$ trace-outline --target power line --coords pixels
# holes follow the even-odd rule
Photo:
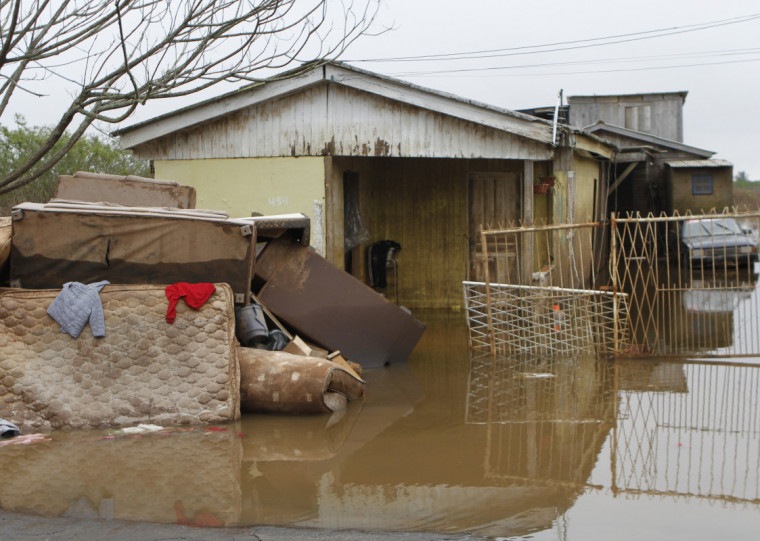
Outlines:
[[[475,51],[422,55],[368,59],[346,59],[345,62],[410,62],[464,60],[546,53],[618,44],[698,31],[760,19],[760,12],[743,16],[694,24],[600,37],[556,42],[544,44]],[[571,45],[567,47],[557,47],[561,45]],[[555,47],[550,49],[546,47]]]
[[[669,69],[718,65],[760,62],[760,58],[754,59],[731,60],[716,62],[711,62],[688,64],[680,64],[664,66],[655,66],[635,68],[624,68],[604,70],[594,70],[567,72],[537,73],[517,73],[493,74],[494,77],[520,77],[569,75],[611,73]],[[388,74],[393,76],[400,77],[431,76],[442,76],[464,71],[489,70],[496,70],[501,68],[496,67],[492,68],[480,68],[456,70],[445,70],[427,73],[419,72],[398,73]]]
[[[694,52],[670,54],[614,58],[568,61],[510,65],[506,66],[495,66],[464,68],[449,68],[451,69],[401,72],[393,73],[398,76],[415,76],[484,71],[489,71],[523,69],[591,64],[629,63],[634,62],[671,60],[681,58],[691,58],[748,55],[760,54],[760,48],[751,48],[747,49],[735,49]],[[733,60],[727,60],[722,63],[729,63]]]

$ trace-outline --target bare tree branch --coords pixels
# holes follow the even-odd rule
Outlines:
[[[54,165],[67,150],[55,144],[69,129],[73,130],[72,145],[95,121],[112,124],[122,122],[140,105],[152,100],[185,96],[202,91],[223,81],[257,82],[265,78],[257,73],[317,59],[336,58],[357,38],[372,29],[381,0],[353,0],[347,3],[341,0],[171,0],[0,0],[0,119],[11,110],[18,91],[42,94],[39,84],[53,84],[67,91],[71,97],[58,117],[48,139],[26,160],[13,171],[0,171],[0,193],[12,190],[29,182]]]

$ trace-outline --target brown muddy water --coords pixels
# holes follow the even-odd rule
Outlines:
[[[0,447],[0,508],[55,516],[96,517],[211,526],[274,525],[338,529],[464,532],[504,539],[571,540],[604,539],[756,539],[760,530],[760,368],[751,359],[741,362],[657,361],[651,360],[619,361],[585,358],[513,360],[470,356],[463,313],[418,313],[429,329],[406,365],[364,372],[368,383],[366,400],[337,415],[308,417],[246,416],[239,424],[131,435],[111,431],[53,432],[48,442]]]

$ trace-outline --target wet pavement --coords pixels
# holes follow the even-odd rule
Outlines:
[[[760,526],[760,366],[754,358],[723,360],[614,360],[572,356],[560,359],[497,359],[469,354],[463,313],[416,313],[429,327],[407,364],[364,372],[368,383],[366,400],[330,417],[245,416],[239,424],[131,435],[111,431],[55,432],[43,443],[1,447],[0,532],[2,539],[303,539],[593,539],[755,539]]]
[[[40,517],[0,511],[0,535],[3,540],[54,541],[99,541],[105,539],[111,541],[182,540],[257,541],[459,541],[478,541],[482,538],[472,536],[415,532],[385,532],[339,531],[269,527],[225,528],[202,528],[174,525],[98,519]]]

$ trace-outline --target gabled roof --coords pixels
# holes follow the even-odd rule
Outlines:
[[[598,135],[602,132],[606,132],[637,140],[650,145],[672,150],[685,152],[706,158],[710,158],[715,152],[691,146],[675,141],[654,135],[633,130],[607,123],[603,121],[599,121],[583,129],[586,131]]]
[[[443,114],[508,132],[536,141],[549,144],[553,142],[552,123],[535,117],[466,99],[447,93],[429,89],[337,62],[320,61],[303,66],[297,69],[240,89],[115,131],[112,135],[121,137],[122,148],[130,148],[172,133],[186,129],[260,103],[296,93],[308,88],[325,84],[338,84]]]

